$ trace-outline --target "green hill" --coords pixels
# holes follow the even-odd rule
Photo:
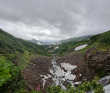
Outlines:
[[[74,52],[75,47],[85,44],[89,44],[88,45],[86,49],[82,49],[81,52],[84,52],[88,49],[92,47],[97,46],[98,49],[100,50],[101,49],[105,51],[107,51],[107,47],[108,49],[110,46],[110,31],[108,31],[106,32],[92,36],[86,36],[73,38],[61,41],[63,43],[61,44],[60,44],[58,49],[53,52],[59,55],[59,56],[72,52]]]
[[[89,36],[83,36],[79,37],[71,38],[64,40],[60,41],[62,44],[65,43],[67,44],[72,42],[76,42],[89,39],[91,36],[92,35],[87,35]]]
[[[59,56],[69,53],[74,52],[75,47],[85,44],[88,44],[89,40],[91,36],[92,35],[87,35],[89,36],[85,36],[79,37],[71,38],[57,42],[56,41],[53,45],[52,44],[50,48],[49,45],[43,45],[44,48],[49,51],[55,51],[51,53],[56,54]],[[60,48],[56,49],[54,48],[58,46],[58,47]]]
[[[85,44],[88,44],[89,40],[84,40],[80,41],[71,41],[67,43],[64,43],[58,46],[60,47],[53,52],[55,53],[59,56],[69,53],[74,52],[74,49],[78,46]]]
[[[49,52],[45,51],[45,49],[38,45],[27,41],[25,40],[20,39],[13,36],[9,34],[1,29],[0,30],[0,53],[7,53],[5,52],[9,53],[16,52],[17,51],[21,53],[24,53],[26,50],[32,53],[36,53],[40,55],[48,55],[48,53]]]
[[[69,53],[74,52],[75,47],[85,44],[88,44],[89,40],[91,36],[92,35],[88,35],[88,36],[77,37],[64,40],[60,41],[62,43],[58,46],[60,47],[53,52],[55,53],[59,56]]]
[[[26,89],[25,91],[25,86],[26,84],[23,77],[21,70],[24,70],[28,65],[28,64],[32,58],[35,58],[37,56],[50,56],[50,53],[48,52],[42,47],[36,44],[29,42],[28,41],[17,38],[4,31],[1,28],[0,30],[0,92],[3,93],[28,93]]]
[[[50,56],[50,53],[45,50],[44,48],[39,45],[29,42],[28,41],[17,38],[4,31],[1,29],[0,30],[0,54],[4,54],[2,55],[5,56],[8,60],[13,61],[13,63],[17,64],[18,63],[21,65],[25,64],[31,57],[37,54],[37,55],[41,55]]]
[[[109,31],[96,35],[92,36],[90,39],[90,44],[88,45],[91,45],[95,43],[100,44],[102,45],[100,46],[106,46],[110,45],[110,29]]]
[[[87,48],[86,46],[86,49],[83,49],[84,54],[85,56],[85,60],[94,70],[98,75],[98,76],[102,78],[103,77],[109,74],[110,70],[109,65],[110,67],[110,29],[109,31],[96,35],[95,35],[91,37]]]

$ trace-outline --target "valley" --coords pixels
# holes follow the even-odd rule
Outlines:
[[[0,57],[4,56],[6,60],[8,60],[12,62],[16,66],[21,68],[21,74],[25,81],[25,86],[24,90],[28,91],[26,93],[33,91],[39,90],[43,92],[41,93],[54,93],[52,92],[47,92],[48,87],[56,86],[60,85],[62,90],[62,91],[66,91],[68,87],[68,85],[73,85],[71,86],[77,89],[78,89],[78,85],[79,86],[84,82],[89,81],[91,82],[97,78],[100,79],[106,76],[110,75],[110,43],[109,41],[110,31],[103,33],[87,38],[81,39],[81,40],[77,38],[77,40],[69,41],[65,43],[60,44],[56,45],[39,45],[14,37],[11,35],[1,30],[0,35]],[[7,79],[3,82],[3,85],[1,87],[1,91],[10,90],[10,88],[7,89],[7,87],[3,88],[6,84],[11,86],[11,85],[8,80],[9,79]],[[106,90],[107,91],[109,91],[108,88],[106,89],[106,85],[109,86],[110,82],[110,78],[107,78],[107,82],[104,86]],[[92,93],[93,90],[87,90]],[[11,75],[10,79],[14,75]],[[97,91],[102,91],[98,89],[97,89]],[[103,84],[102,80],[100,83]],[[85,89],[86,93],[88,92]],[[109,93],[110,92],[105,92],[105,93]],[[59,93],[61,92],[57,92],[55,93]],[[4,83],[5,82],[7,82],[9,83]],[[79,91],[81,90],[76,90]]]
[[[110,0],[0,0],[0,93],[110,93]]]

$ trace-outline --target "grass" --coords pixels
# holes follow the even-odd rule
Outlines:
[[[61,44],[57,50],[55,50],[55,52],[53,53],[55,53],[59,56],[65,55],[65,54],[69,53],[74,52],[74,49],[78,46],[85,44],[89,43],[88,42],[88,40],[85,41],[73,42],[69,44]]]
[[[22,70],[26,68],[28,65],[29,62],[30,64],[30,61],[33,57],[34,59],[36,55],[32,53],[30,53],[27,51],[25,51],[24,54],[19,55],[19,59],[20,58],[18,62],[18,64],[21,68]]]

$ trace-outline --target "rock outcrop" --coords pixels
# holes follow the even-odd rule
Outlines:
[[[90,66],[96,70],[100,70],[101,72],[101,70],[107,74],[110,74],[110,55],[109,51],[100,51],[94,47],[89,49],[85,52],[85,60]]]
[[[102,84],[104,86],[108,85],[109,83],[110,85],[110,75],[108,76],[107,76],[99,80],[97,83]]]

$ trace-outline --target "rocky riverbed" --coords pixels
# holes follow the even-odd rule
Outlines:
[[[57,87],[57,85],[61,85],[62,89],[66,89],[66,88],[65,84],[68,83],[69,85],[69,83],[74,87],[76,85],[80,84],[81,82],[82,81],[77,82],[73,82],[73,81],[76,77],[76,75],[74,75],[70,72],[78,67],[76,66],[78,65],[72,65],[68,63],[62,63],[59,65],[57,64],[56,59],[57,58],[55,58],[51,60],[51,64],[49,69],[50,73],[49,73],[45,76],[46,75],[42,75],[40,76],[44,78],[42,78],[43,83],[43,87],[45,87],[45,82],[46,84],[47,79],[49,79],[49,78],[53,80],[53,85],[54,83]],[[81,74],[80,75],[81,77]]]
[[[50,86],[54,85],[58,85],[60,84],[64,90],[65,89],[66,89],[67,84],[72,84],[72,86],[78,85],[79,84],[83,81],[92,80],[95,74],[93,70],[84,62],[84,58],[82,54],[70,53],[72,54],[68,54],[64,56],[57,58],[57,57],[52,58],[39,56],[36,56],[36,58],[30,60],[29,66],[23,71],[23,73],[24,77],[27,82],[27,84],[26,86],[29,92],[32,89],[36,90],[39,85],[40,87],[43,92],[44,93],[46,93],[47,87]]]
[[[70,53],[66,55],[59,57],[54,56],[53,58],[46,57],[42,56],[36,56],[35,58],[31,59],[29,64],[28,65],[28,66],[23,72],[24,77],[27,82],[27,84],[26,86],[28,91],[35,90],[37,90],[38,85],[43,92],[43,93],[47,93],[47,90],[48,86],[59,85],[61,85],[62,89],[66,89],[66,87],[69,83],[70,84],[74,87],[75,87],[81,83],[81,82],[86,81],[90,81],[94,79],[94,76],[98,75],[94,72],[94,68],[96,69],[100,69],[104,71],[108,71],[109,74],[109,66],[108,68],[110,61],[110,57],[108,52],[99,52],[94,48],[92,49],[90,49],[85,52],[85,55],[84,55],[80,53]],[[110,76],[107,76],[107,77],[100,79],[98,83],[100,83],[104,85],[105,93],[110,93],[107,91],[110,91],[109,89],[110,85]],[[76,50],[78,50],[82,48],[86,47],[86,45],[84,45],[76,48]],[[104,67],[102,66],[106,66],[106,68]],[[94,52],[95,51],[97,52]]]

